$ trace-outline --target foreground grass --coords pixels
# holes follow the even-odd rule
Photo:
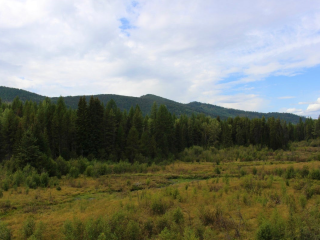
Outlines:
[[[96,178],[81,176],[76,179],[64,177],[60,180],[56,179],[57,187],[30,189],[23,187],[12,188],[4,192],[0,202],[1,220],[11,231],[14,239],[27,239],[26,229],[31,228],[33,233],[37,230],[42,233],[33,235],[33,239],[113,239],[171,239],[284,239],[293,236],[311,236],[304,239],[320,239],[312,225],[320,219],[319,213],[314,211],[319,210],[320,198],[320,182],[315,175],[320,167],[320,161],[310,160],[319,153],[317,147],[307,147],[298,145],[294,151],[283,152],[282,155],[299,155],[299,162],[287,160],[286,156],[279,158],[279,154],[269,155],[262,161],[244,161],[238,159],[216,162],[196,162],[192,163],[176,162],[156,170],[138,174],[112,174]],[[309,229],[302,229],[307,224]],[[268,230],[272,236],[268,238]]]

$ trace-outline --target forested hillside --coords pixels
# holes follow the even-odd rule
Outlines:
[[[85,97],[80,97],[76,109],[68,108],[61,96],[54,104],[48,97],[38,103],[15,98],[12,103],[0,102],[0,210],[2,214],[0,226],[1,239],[143,239],[148,236],[152,239],[196,239],[200,240],[223,239],[230,235],[234,239],[318,239],[320,218],[318,201],[320,173],[319,166],[320,120],[307,119],[294,125],[278,118],[259,118],[237,117],[224,120],[200,114],[183,115],[179,117],[170,113],[165,105],[152,104],[149,115],[144,116],[138,105],[122,111],[112,99],[105,105],[97,98],[91,97],[88,102]]]
[[[18,97],[11,103],[1,103],[0,118],[0,160],[10,160],[9,164],[15,169],[22,168],[29,164],[40,171],[45,170],[54,174],[56,163],[52,160],[60,156],[67,160],[81,156],[105,161],[109,160],[115,162],[122,160],[127,160],[131,162],[157,162],[176,157],[186,148],[199,145],[205,149],[216,148],[227,148],[235,145],[242,146],[255,145],[268,147],[274,149],[285,149],[290,141],[298,141],[312,139],[320,136],[320,120],[307,119],[305,123],[301,121],[295,125],[273,117],[267,120],[263,117],[250,120],[248,117],[239,117],[223,120],[206,116],[202,114],[183,115],[179,117],[170,113],[165,105],[158,106],[155,102],[150,110],[150,115],[144,116],[139,105],[130,108],[129,112],[120,109],[114,100],[110,100],[105,107],[98,98],[91,97],[88,104],[85,97],[80,98],[76,110],[66,108],[64,98],[60,97],[55,105],[48,98],[38,103],[30,101],[22,102]]]
[[[179,103],[168,99],[149,94],[139,97],[133,97],[108,94],[93,95],[93,97],[97,97],[105,106],[112,98],[120,109],[129,111],[131,107],[140,106],[143,116],[150,114],[150,109],[155,101],[158,105],[164,104],[170,113],[179,116],[184,115],[191,116],[192,113],[197,114],[202,113],[208,116],[215,117],[219,116],[222,119],[226,119],[229,117],[233,118],[238,116],[243,117],[247,117],[251,119],[256,118],[260,118],[264,115],[267,120],[270,117],[278,118],[294,124],[299,123],[300,117],[296,115],[288,113],[262,113],[238,110],[225,108],[214,105],[197,102],[193,102],[186,104]],[[0,98],[5,102],[12,102],[17,95],[23,102],[29,100],[37,102],[43,101],[46,97],[26,91],[18,89],[4,87],[0,87]],[[68,96],[63,98],[67,107],[68,108],[77,109],[78,103],[81,96]],[[58,97],[51,98],[53,103],[57,103]],[[91,96],[85,96],[87,102],[89,101]],[[304,116],[301,121],[305,121]]]

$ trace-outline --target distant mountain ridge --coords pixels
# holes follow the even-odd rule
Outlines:
[[[164,98],[150,94],[144,95],[140,97],[134,97],[109,94],[92,95],[98,98],[105,104],[112,99],[116,102],[117,106],[122,110],[126,109],[128,111],[133,106],[139,105],[144,115],[149,114],[153,103],[155,102],[159,105],[164,104],[172,114],[176,114],[178,116],[185,114],[189,116],[193,113],[198,114],[202,113],[208,116],[215,117],[219,116],[221,119],[225,119],[229,117],[235,118],[236,116],[252,118],[260,118],[264,115],[266,118],[273,117],[282,119],[292,123],[298,123],[301,116],[289,113],[280,113],[276,112],[268,113],[264,113],[226,108],[214,105],[198,102],[192,102],[185,104],[180,103]],[[12,102],[15,97],[17,96],[23,101],[29,100],[37,102],[43,101],[46,97],[41,95],[24,90],[0,86],[0,97],[3,102]],[[73,109],[77,109],[79,98],[82,96],[66,96],[64,99],[66,106]],[[58,97],[51,97],[52,102],[57,102]],[[91,95],[86,97],[88,103]],[[306,117],[302,117],[303,122]]]

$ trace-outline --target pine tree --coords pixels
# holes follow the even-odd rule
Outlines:
[[[126,142],[125,136],[125,132],[121,123],[120,125],[117,132],[116,136],[115,149],[117,157],[118,160],[123,158]]]
[[[2,129],[4,145],[4,153],[7,159],[8,159],[12,156],[15,144],[16,140],[17,141],[16,137],[19,121],[18,117],[17,117],[12,109],[11,109],[6,108],[3,114],[3,120]]]
[[[64,116],[66,113],[66,105],[65,105],[63,97],[59,97],[54,114],[52,121],[52,153],[54,157],[61,155],[63,146],[63,140],[64,142],[66,136],[64,131],[65,125],[64,121]]]
[[[315,121],[315,128],[314,133],[315,137],[318,137],[319,139],[320,135],[320,117],[319,115],[318,120]]]
[[[85,157],[88,153],[88,138],[89,134],[88,133],[88,119],[87,106],[86,99],[83,95],[83,97],[80,97],[78,105],[76,123],[77,148],[80,155],[85,155]]]
[[[133,121],[133,126],[135,127],[139,134],[139,138],[141,137],[143,130],[144,127],[143,124],[144,121],[143,120],[142,112],[139,106],[137,104],[134,112]]]
[[[12,103],[11,107],[13,111],[15,114],[16,115],[20,117],[24,116],[23,115],[23,104],[19,97],[17,97],[19,96],[15,97]]]
[[[39,147],[37,144],[37,139],[35,138],[30,130],[26,130],[28,131],[25,131],[22,138],[21,139],[20,145],[18,149],[16,155],[17,160],[18,158],[19,166],[22,168],[28,164],[29,164],[34,167],[40,171],[44,168],[45,168],[45,159],[39,149]]]
[[[154,135],[156,130],[155,129],[156,121],[157,117],[157,113],[158,109],[157,104],[158,103],[154,102],[151,109],[150,120],[151,120],[150,123],[150,132],[152,136]]]
[[[171,115],[168,111],[165,105],[161,105],[157,113],[157,116],[155,124],[155,136],[154,134],[157,144],[157,146],[161,152],[164,156],[167,156],[169,152],[169,146],[173,145],[172,139],[173,129],[173,125],[171,117]]]
[[[127,138],[126,145],[126,156],[132,164],[136,156],[139,152],[139,134],[135,127],[133,126],[130,130]]]
[[[222,133],[221,137],[222,139],[221,141],[223,146],[227,148],[232,146],[233,145],[232,136],[232,128],[231,124],[228,124],[228,122],[224,121],[221,123]]]
[[[104,109],[99,99],[91,97],[90,100],[88,110],[88,151],[89,153],[95,155],[93,156],[98,156],[98,152],[102,150],[103,149],[105,145],[104,138],[104,123],[103,125],[104,117]]]
[[[142,154],[147,157],[150,157],[152,152],[151,139],[150,134],[146,131],[142,133],[139,149],[140,149]]]
[[[105,125],[104,123],[105,131],[105,138],[104,136],[105,147],[107,155],[114,154],[115,150],[115,143],[117,130],[116,127],[116,120],[115,115],[112,108],[109,112],[107,112],[108,110],[107,108],[105,115]]]

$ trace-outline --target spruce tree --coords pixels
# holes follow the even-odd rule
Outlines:
[[[8,160],[12,156],[16,140],[17,142],[16,136],[17,130],[18,128],[19,120],[12,109],[7,108],[3,113],[3,119],[2,117],[3,122],[2,127],[4,146],[4,154]]]
[[[103,149],[105,145],[104,138],[104,127],[103,123],[104,117],[104,109],[99,99],[91,97],[90,100],[88,110],[88,152],[94,155],[94,156],[98,156],[98,152],[102,150]]]
[[[127,138],[126,145],[126,156],[132,164],[136,156],[139,152],[139,134],[135,127],[133,126],[130,130]]]
[[[108,109],[106,109],[105,117],[104,129],[105,127],[105,138],[104,136],[105,147],[107,155],[114,154],[115,150],[115,143],[117,130],[116,127],[116,117],[112,108],[108,113]]]
[[[143,125],[144,120],[143,119],[142,112],[139,106],[137,104],[134,112],[133,120],[132,123],[133,121],[133,126],[135,127],[139,134],[139,138],[141,137],[143,130],[144,126]]]
[[[34,167],[40,171],[44,168],[45,168],[45,159],[43,155],[40,151],[39,147],[37,144],[37,140],[29,129],[25,131],[21,139],[21,141],[18,149],[16,155],[17,160],[18,158],[19,166],[22,168],[28,164],[29,164]]]
[[[89,137],[88,130],[88,119],[87,106],[86,99],[83,95],[83,97],[80,97],[78,105],[76,123],[76,130],[77,148],[80,155],[85,155],[85,157],[88,153],[88,135]]]
[[[53,150],[52,148],[52,153],[54,157],[61,155],[63,146],[63,140],[64,142],[66,136],[65,133],[64,128],[65,130],[64,116],[66,113],[66,105],[65,105],[63,97],[59,97],[54,114],[52,121],[52,144]]]

